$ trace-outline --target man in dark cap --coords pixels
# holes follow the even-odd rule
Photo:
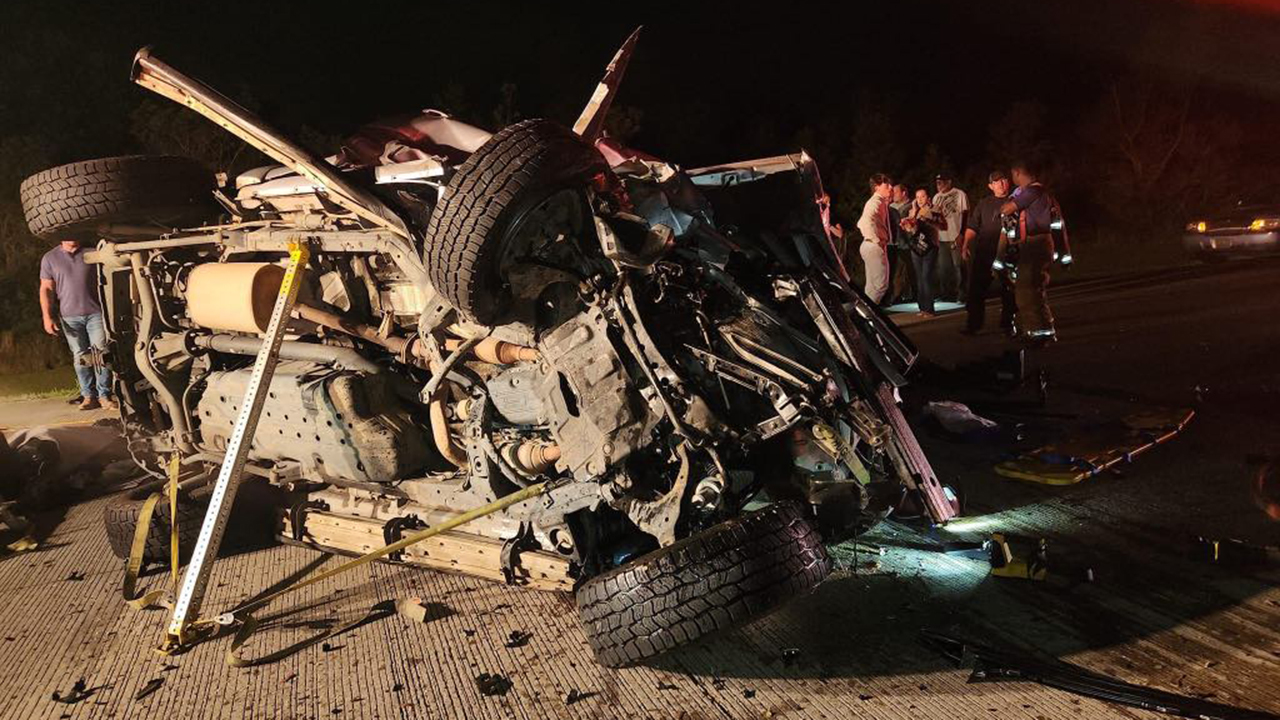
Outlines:
[[[966,264],[968,279],[966,298],[967,322],[962,332],[969,335],[977,334],[983,327],[985,320],[985,299],[992,280],[996,280],[1001,300],[1000,328],[1008,334],[1013,335],[1015,307],[1013,290],[1003,273],[993,273],[993,264],[996,258],[1002,228],[1000,219],[1002,206],[1007,202],[1012,184],[1003,170],[995,170],[988,175],[988,186],[992,194],[980,200],[971,214],[959,242],[962,257]]]
[[[970,207],[967,195],[964,191],[954,186],[952,177],[947,173],[939,173],[935,179],[936,193],[932,199],[933,209],[945,223],[945,229],[939,229],[938,275],[941,299],[959,301],[963,296],[962,260],[957,242],[961,236]]]

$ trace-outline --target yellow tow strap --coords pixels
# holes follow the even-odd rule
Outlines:
[[[135,529],[133,541],[122,588],[124,599],[129,606],[135,609],[143,609],[151,606],[165,594],[166,590],[158,589],[136,595],[136,586],[142,567],[148,538],[155,507],[164,496],[162,491],[151,494],[143,504]],[[179,580],[179,537],[177,507],[177,491],[181,457],[175,452],[168,465],[168,486],[169,504],[171,577],[175,593]]]
[[[27,552],[35,550],[39,548],[39,543],[32,535],[26,535],[10,543],[5,547],[15,554],[23,552]]]
[[[379,613],[392,611],[377,610],[355,621],[324,632],[290,647],[256,659],[242,659],[237,653],[258,627],[258,623],[251,613],[284,595],[385,557],[438,534],[532,498],[542,495],[547,489],[547,483],[543,481],[481,507],[469,511],[436,525],[411,534],[396,542],[323,572],[244,604],[215,619],[203,618],[192,623],[195,634],[203,634],[218,625],[228,625],[235,621],[242,623],[226,655],[226,663],[233,667],[248,667],[277,660],[301,648],[345,631],[376,618]],[[205,626],[201,630],[193,626]]]

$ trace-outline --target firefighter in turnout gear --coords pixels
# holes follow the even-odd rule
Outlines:
[[[1024,339],[1040,344],[1056,339],[1053,315],[1049,307],[1047,293],[1052,263],[1057,260],[1068,266],[1072,261],[1060,210],[1055,199],[1037,179],[1035,168],[1026,163],[1018,163],[1012,167],[1012,176],[1017,187],[1010,199],[1001,208],[1001,213],[1009,218],[1010,235],[1002,245],[1008,244],[1009,250],[1001,255],[1015,279],[1015,296],[1017,311],[1017,325]]]

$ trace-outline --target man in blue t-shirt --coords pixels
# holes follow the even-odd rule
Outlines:
[[[1020,243],[1015,288],[1018,328],[1028,340],[1041,343],[1056,339],[1054,319],[1048,303],[1047,292],[1051,265],[1054,259],[1054,244],[1051,227],[1054,203],[1052,196],[1037,179],[1035,168],[1023,161],[1012,166],[1012,176],[1017,187],[1010,199],[1001,208],[1001,214],[1018,216],[1018,234],[1016,242]]]
[[[106,336],[101,307],[97,297],[97,272],[84,262],[84,252],[78,240],[62,240],[58,246],[48,251],[41,259],[39,294],[45,332],[51,335],[63,333],[73,354],[76,372],[81,392],[81,410],[92,410],[100,407],[115,408],[111,387],[111,373],[105,364],[90,362],[90,350],[104,351],[106,347]]]

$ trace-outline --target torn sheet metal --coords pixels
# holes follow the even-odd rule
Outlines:
[[[589,141],[593,141],[599,136],[609,109],[621,83],[643,26],[636,28],[616,53],[608,65],[604,76],[574,125],[572,131]]]
[[[439,110],[427,109],[417,115],[395,117],[364,125],[344,142],[335,163],[340,169],[388,165],[430,160],[449,165],[460,164],[493,136],[488,132],[458,120]]]
[[[386,229],[407,240],[413,239],[402,219],[374,195],[354,185],[340,175],[337,170],[273,130],[243,107],[204,84],[187,77],[151,55],[150,48],[143,48],[135,57],[130,78],[138,84],[203,115],[265,154],[325,188],[334,202],[361,218]]]
[[[791,154],[722,164],[687,170],[686,174],[690,176],[694,184],[703,187],[727,187],[754,181],[782,172],[800,172],[810,161],[804,153]]]

